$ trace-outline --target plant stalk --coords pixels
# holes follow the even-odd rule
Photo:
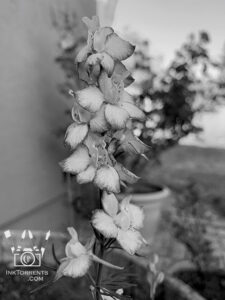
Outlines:
[[[103,265],[99,263],[97,269],[96,286],[96,300],[101,300],[100,289],[102,273]],[[100,245],[98,256],[99,258],[103,259],[104,255],[104,244],[103,241]],[[103,190],[99,189],[99,207],[101,210],[102,206],[101,200],[102,196],[102,191]]]
[[[100,291],[101,280],[102,274],[103,265],[99,263],[98,266],[97,276],[96,283],[96,298],[97,300],[101,300]],[[104,255],[104,245],[102,244],[100,244],[99,254],[99,258],[103,259]]]

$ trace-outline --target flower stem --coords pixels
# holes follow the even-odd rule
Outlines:
[[[103,266],[100,262],[98,265],[97,277],[96,282],[96,299],[99,300],[101,299],[100,293],[100,289],[102,273]],[[98,257],[102,259],[103,259],[104,255],[104,246],[101,242],[100,247]]]
[[[96,298],[97,300],[101,300],[100,288],[101,282],[102,273],[103,265],[100,263],[99,262],[97,269],[96,286]],[[104,255],[104,245],[103,240],[100,244],[100,246],[98,256],[99,258],[103,259]],[[99,207],[101,210],[102,206],[101,200],[102,196],[102,191],[103,190],[99,189]]]

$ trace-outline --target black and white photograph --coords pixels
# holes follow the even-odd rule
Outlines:
[[[225,300],[225,0],[0,0],[0,264],[0,300]]]

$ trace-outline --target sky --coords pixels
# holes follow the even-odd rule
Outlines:
[[[211,35],[211,42],[210,49],[213,56],[216,57],[221,54],[225,43],[225,0],[137,0],[118,0],[113,26],[119,31],[123,31],[128,26],[131,30],[136,32],[151,41],[151,53],[162,56],[164,59],[164,63],[167,64],[173,57],[175,50],[179,48],[189,34],[193,32],[198,32],[201,30],[205,30]]]

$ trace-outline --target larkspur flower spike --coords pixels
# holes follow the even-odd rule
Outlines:
[[[144,212],[138,207],[130,203],[130,197],[126,198],[119,202],[114,194],[120,193],[120,187],[135,183],[139,178],[116,160],[118,153],[125,152],[143,155],[149,148],[134,135],[128,124],[131,119],[145,120],[145,116],[142,110],[137,107],[133,98],[126,89],[134,80],[122,62],[133,54],[135,47],[118,36],[111,27],[100,27],[99,21],[97,17],[87,18],[82,19],[88,30],[87,42],[79,51],[76,58],[76,65],[79,77],[86,85],[83,89],[76,91],[70,90],[69,94],[74,98],[74,104],[71,115],[74,122],[66,129],[65,142],[74,152],[60,164],[65,172],[76,175],[77,182],[81,184],[92,182],[102,191],[102,209],[94,211],[91,222],[94,229],[102,238],[101,243],[115,241],[127,252],[132,255],[136,253],[145,242],[139,230],[143,226]],[[78,277],[85,275],[88,271],[93,261],[115,269],[122,269],[103,260],[92,252],[93,244],[92,239],[86,247],[80,243],[76,230],[72,228],[68,228],[71,238],[65,248],[66,257],[62,259],[55,278],[58,279],[63,276]],[[119,290],[118,295],[123,291]]]

